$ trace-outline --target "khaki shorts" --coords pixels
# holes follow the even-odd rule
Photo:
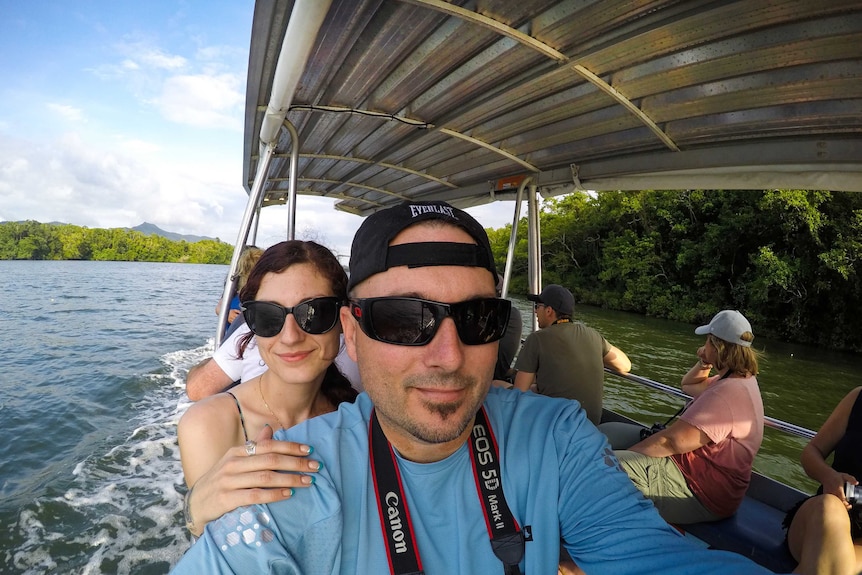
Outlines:
[[[670,457],[656,458],[631,451],[622,450],[614,452],[625,471],[638,489],[653,502],[662,517],[670,523],[681,524],[713,521],[722,519],[703,506],[689,488],[682,473]]]

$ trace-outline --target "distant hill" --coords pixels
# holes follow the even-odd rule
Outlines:
[[[145,222],[132,228],[125,228],[140,232],[146,235],[156,235],[175,241],[185,240],[187,242],[192,243],[203,240],[211,240],[215,241],[217,238],[208,237],[204,236],[188,235],[181,234],[165,231],[153,224]]]
[[[137,231],[147,235],[156,235],[174,241],[179,241],[183,240],[189,243],[192,243],[203,240],[221,241],[217,238],[202,236],[180,234],[163,230],[157,226],[147,222],[141,224],[132,228],[117,228],[119,229]],[[51,226],[56,226],[71,225],[65,222],[53,221],[45,224]],[[0,219],[0,223],[14,223],[23,224],[27,221],[21,220],[14,222],[5,222]]]

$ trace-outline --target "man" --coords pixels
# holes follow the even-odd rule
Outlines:
[[[538,392],[544,395],[577,400],[586,411],[590,421],[597,426],[601,421],[603,397],[604,366],[626,374],[631,368],[631,361],[621,350],[608,343],[599,332],[581,322],[572,320],[574,309],[574,297],[568,289],[556,284],[550,284],[538,295],[528,295],[528,299],[533,301],[539,329],[528,336],[516,361],[515,388],[526,392],[536,382]]]
[[[690,543],[668,526],[620,469],[604,439],[574,402],[490,387],[499,340],[505,327],[511,302],[495,298],[496,271],[487,236],[473,217],[445,203],[406,203],[368,216],[355,235],[350,264],[350,305],[341,309],[348,353],[357,361],[366,392],[336,411],[275,434],[280,438],[311,445],[323,465],[312,486],[281,502],[238,509],[211,523],[178,565],[174,573],[407,573],[450,574],[525,573],[539,575],[557,573],[561,538],[572,557],[591,575],[626,573],[682,575],[728,573],[743,575],[769,573],[738,555],[704,549]],[[266,452],[269,441],[250,446],[250,452]]]

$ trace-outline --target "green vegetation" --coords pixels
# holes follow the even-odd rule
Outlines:
[[[229,264],[233,249],[231,245],[215,240],[204,240],[192,243],[184,241],[173,241],[157,235],[146,235],[141,232],[118,228],[110,229],[93,229],[66,224],[45,224],[34,221],[0,223],[0,260],[82,260],[172,262],[216,264]]]
[[[595,195],[573,194],[544,203],[541,219],[544,284],[559,283],[571,289],[578,302],[691,323],[706,323],[718,309],[739,308],[751,321],[759,336],[862,353],[862,331],[857,326],[862,310],[862,194],[801,190],[723,191],[681,191],[601,192]],[[0,259],[149,261],[230,264],[232,245],[210,240],[189,243],[122,229],[94,229],[29,221],[0,223]],[[511,292],[527,292],[527,225],[522,221],[516,246]],[[488,231],[498,264],[502,270],[511,226]]]
[[[783,340],[858,352],[862,351],[862,332],[857,324],[862,316],[862,194],[793,190],[740,191],[682,191],[601,192],[594,196],[574,194],[544,203],[541,221],[544,284],[559,283],[570,288],[578,302],[692,323],[705,323],[719,309],[737,308],[749,318],[758,334]],[[527,292],[527,225],[521,222],[515,256],[512,293]],[[489,231],[498,264],[503,265],[511,228]]]

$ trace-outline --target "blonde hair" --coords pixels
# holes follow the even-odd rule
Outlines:
[[[717,370],[721,371],[728,368],[733,372],[740,374],[756,376],[758,373],[758,358],[763,355],[752,347],[748,347],[725,341],[711,334],[707,336],[716,350],[717,360],[715,366]],[[743,341],[752,342],[755,336],[750,332],[744,332],[740,337]]]
[[[244,286],[252,269],[264,252],[261,248],[251,245],[244,248],[237,262],[237,270],[233,278],[237,280],[236,292],[238,293]]]

